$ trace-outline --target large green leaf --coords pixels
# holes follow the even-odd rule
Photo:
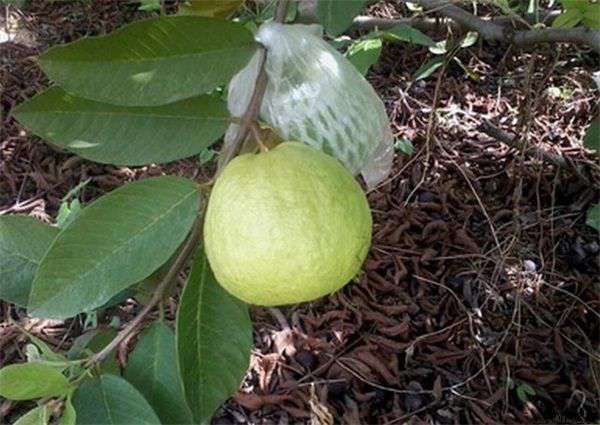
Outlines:
[[[123,105],[161,105],[205,93],[220,85],[225,84],[248,62],[255,49],[255,44],[252,34],[240,24],[218,19],[193,16],[169,16],[134,22],[108,35],[81,39],[67,45],[54,47],[40,57],[41,66],[49,76],[67,91],[75,95],[104,102]]]
[[[88,159],[98,162],[122,165],[139,165],[172,161],[197,154],[223,135],[229,123],[229,114],[223,101],[212,96],[204,95],[166,105],[146,107],[142,106],[134,107],[119,106],[71,96],[59,87],[53,87],[20,105],[12,112],[20,122],[40,136],[59,146]]]
[[[125,371],[125,378],[138,389],[154,409],[163,423],[168,424],[186,424],[193,423],[191,412],[185,401],[181,379],[177,368],[174,332],[165,323],[155,323],[143,333],[133,352],[130,356]]]
[[[227,293],[216,281],[203,252],[199,249],[189,278],[182,296],[177,316],[176,331],[177,348],[180,373],[183,380],[184,392],[195,419],[199,423],[207,423],[218,407],[237,390],[247,370],[252,342],[252,328],[247,305]]]
[[[183,178],[163,176],[131,183],[107,194],[86,207],[73,222],[59,233],[42,260],[32,286],[29,302],[30,315],[62,319],[99,307],[120,291],[142,280],[168,260],[187,235],[197,215],[200,195],[194,182]]]
[[[143,396],[130,384],[125,380],[117,376],[106,374],[92,380],[85,381],[76,391],[73,398],[73,405],[77,414],[77,425],[117,424],[126,425],[151,424],[160,424],[159,419]]]
[[[0,299],[22,306],[26,306],[35,273],[44,254],[58,233],[58,229],[42,223],[35,219],[25,216],[8,215],[0,217]]]
[[[50,408],[46,405],[42,405],[35,408],[31,410],[19,418],[13,425],[44,425],[48,424],[51,414]]]
[[[355,16],[358,15],[365,5],[368,0],[317,0],[316,14],[319,21],[328,33],[334,36],[338,35],[345,31],[351,24]]]
[[[37,398],[58,396],[66,394],[70,388],[69,382],[63,374],[51,366],[44,364],[36,362],[32,363],[13,364],[0,369],[0,396],[12,400],[28,400]]]

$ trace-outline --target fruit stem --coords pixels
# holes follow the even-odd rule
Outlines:
[[[261,152],[266,152],[269,150],[267,146],[264,143],[261,138],[260,132],[258,128],[258,124],[255,122],[251,124],[250,128],[255,140],[259,147]]]

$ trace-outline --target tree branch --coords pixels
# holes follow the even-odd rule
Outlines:
[[[525,142],[521,141],[518,137],[509,133],[502,129],[495,126],[490,122],[486,120],[483,120],[478,128],[479,131],[507,145],[512,148],[519,150],[527,149],[528,151],[532,152],[543,160],[551,163],[560,168],[567,170],[571,170],[574,174],[582,183],[587,185],[591,184],[590,180],[585,176],[577,166],[570,161],[567,161],[563,156],[551,153],[541,148],[534,146],[528,146]]]
[[[543,159],[559,167],[567,167],[567,163],[563,157],[555,155],[537,147],[529,147],[516,136],[509,133],[502,129],[495,126],[490,122],[484,119],[479,126],[478,130],[487,135],[517,150],[528,149],[533,151]]]
[[[219,161],[219,173],[239,151],[244,141],[248,135],[253,122],[257,121],[259,115],[262,102],[267,86],[267,76],[265,68],[266,57],[267,53],[265,47],[259,46],[259,70],[252,95],[245,113],[242,115],[239,129],[234,140],[229,147],[221,152],[221,157]],[[279,0],[274,18],[275,22],[283,23],[287,12],[287,6],[288,0]]]
[[[478,32],[482,37],[488,41],[508,42],[518,45],[523,46],[547,42],[564,42],[589,45],[595,52],[600,52],[600,30],[593,30],[581,27],[567,29],[553,28],[524,30],[516,31],[512,29],[478,17],[455,5],[446,0],[415,0],[424,8],[430,10],[434,10],[462,25],[470,30]]]
[[[405,25],[410,26],[425,32],[432,32],[446,29],[450,27],[455,31],[465,30],[465,28],[451,19],[447,18],[434,18],[423,16],[417,16],[409,18],[401,18],[393,19],[359,15],[353,19],[353,22],[350,28],[352,30],[358,30],[367,31],[376,29],[385,30],[392,28],[398,25]],[[530,24],[534,24],[531,16],[525,17],[521,21],[510,16],[481,17],[484,22],[491,22],[503,26],[509,26],[515,29],[528,29]],[[540,13],[542,21],[550,23],[561,13],[558,11],[545,11]]]
[[[122,329],[112,341],[99,352],[92,356],[89,362],[91,366],[98,364],[108,357],[112,351],[139,326],[150,312],[160,301],[165,290],[177,275],[188,262],[197,246],[201,236],[202,230],[202,214],[200,214],[196,220],[186,240],[182,249],[169,269],[156,288],[151,299],[131,322],[128,323],[126,327]]]

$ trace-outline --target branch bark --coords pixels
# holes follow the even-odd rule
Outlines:
[[[375,29],[386,30],[398,25],[408,25],[423,31],[436,31],[444,29],[449,26],[456,31],[465,28],[449,18],[441,18],[421,17],[390,19],[360,15],[354,18],[350,29],[367,31]],[[481,18],[484,22],[489,22],[503,26],[509,26],[515,29],[527,29],[525,22],[529,24],[534,24],[533,20],[529,17],[524,17],[522,22],[510,16],[496,16],[494,17],[485,17]],[[547,23],[551,23],[560,13],[559,11],[545,11],[541,13],[541,20]]]
[[[268,77],[266,73],[265,66],[267,51],[263,46],[259,46],[259,70],[252,95],[246,111],[242,116],[239,130],[232,144],[221,152],[221,157],[219,161],[219,170],[216,172],[219,173],[239,151],[244,141],[248,135],[252,124],[257,121],[260,111],[261,104],[266,90]],[[275,14],[274,20],[279,23],[283,23],[287,10],[287,6],[288,0],[279,0]]]
[[[482,37],[488,41],[508,42],[516,45],[523,46],[547,42],[553,43],[558,42],[564,42],[589,45],[595,51],[600,53],[600,30],[593,30],[581,27],[566,29],[555,28],[522,30],[516,31],[511,28],[480,18],[453,4],[446,0],[416,0],[422,7],[428,10],[434,10],[443,15],[451,19],[470,30],[478,32]]]

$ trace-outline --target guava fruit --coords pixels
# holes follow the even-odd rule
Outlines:
[[[316,149],[297,142],[286,142],[264,153],[241,155],[230,162],[216,181],[207,206],[204,228],[204,239],[206,255],[217,280],[231,294],[251,304],[273,306],[310,301],[338,290],[352,279],[360,269],[370,246],[372,221],[368,202],[359,184],[340,162]]]

